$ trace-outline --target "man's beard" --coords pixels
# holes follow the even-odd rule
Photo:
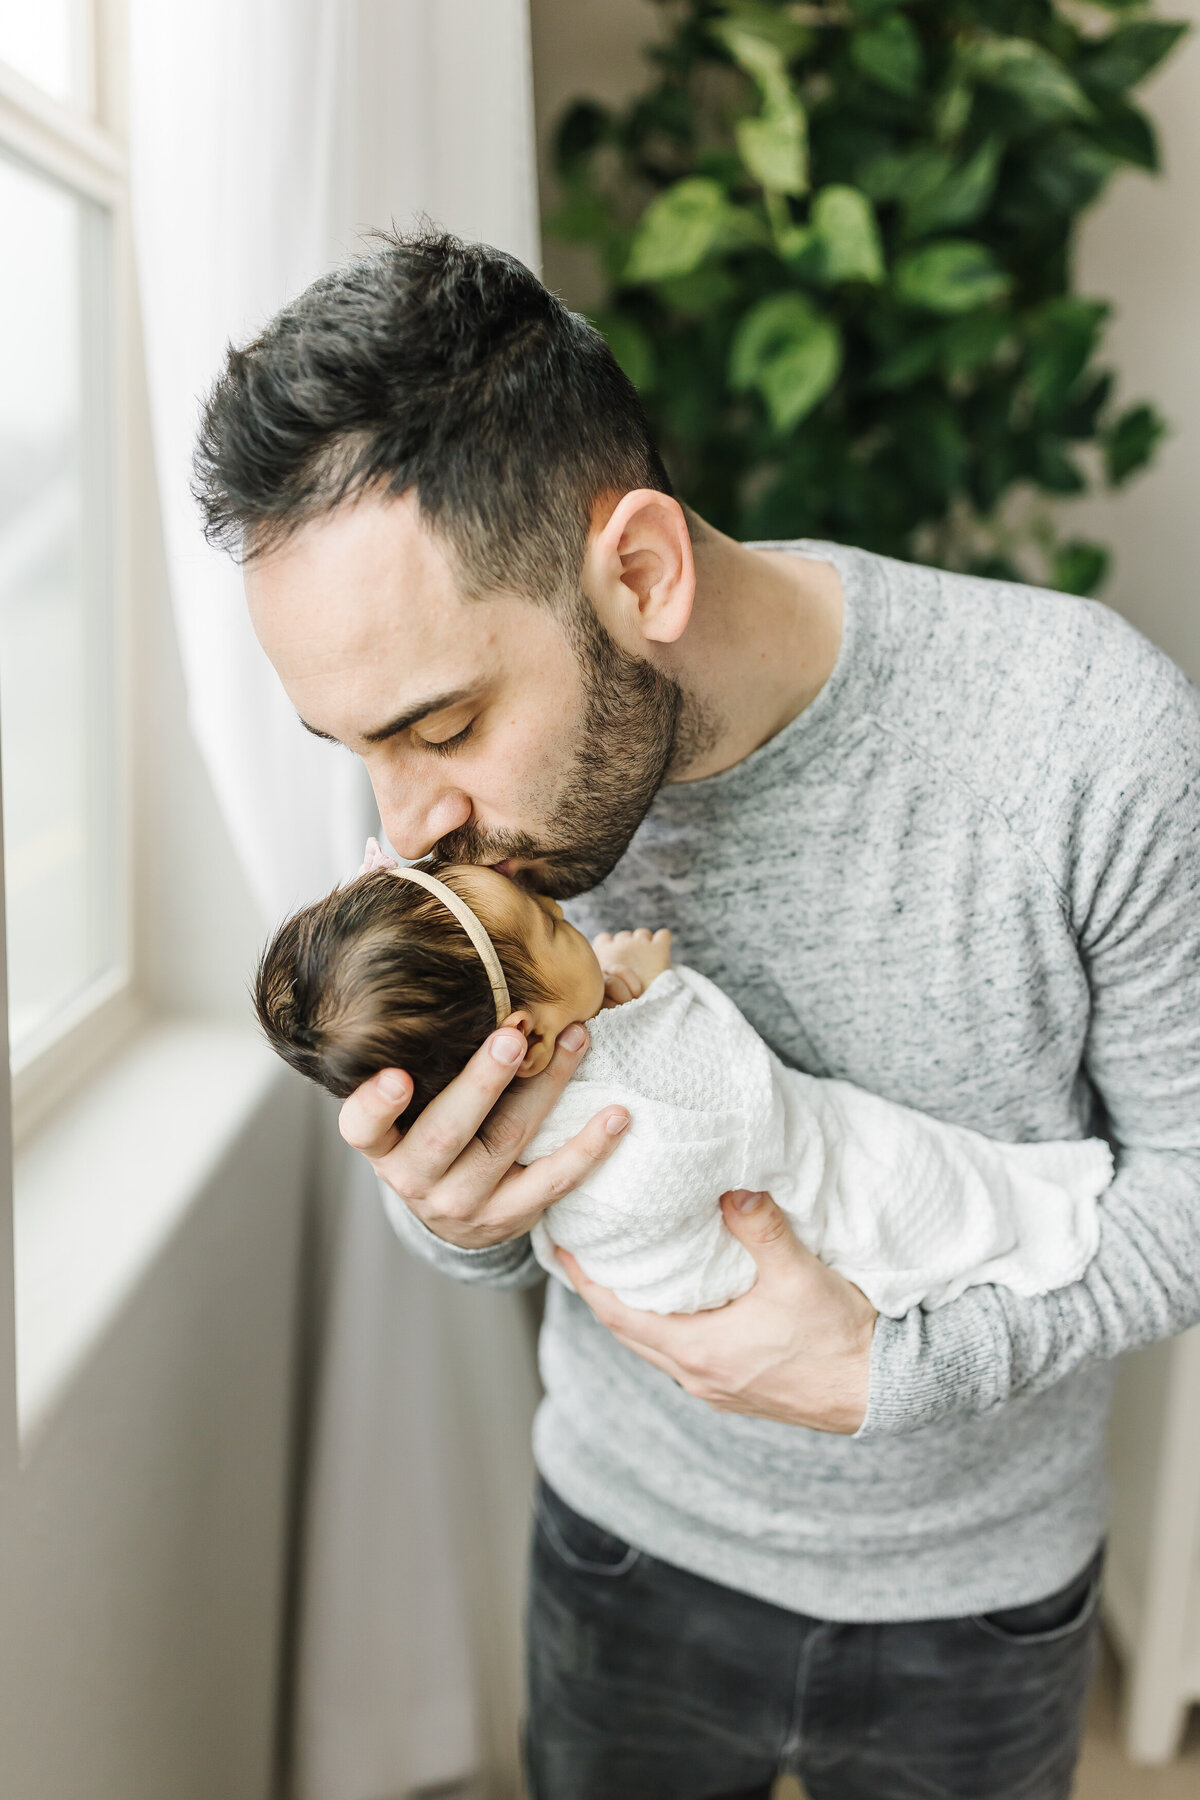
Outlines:
[[[438,861],[492,864],[510,859],[538,866],[521,870],[519,880],[555,898],[566,899],[594,887],[610,873],[624,853],[669,771],[683,767],[715,742],[715,723],[680,685],[648,662],[627,653],[606,631],[586,597],[580,593],[567,618],[565,627],[580,666],[584,711],[572,765],[553,803],[555,820],[540,838],[528,833],[490,833],[470,824],[440,839],[435,852]]]

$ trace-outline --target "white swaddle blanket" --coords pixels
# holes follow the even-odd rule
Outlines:
[[[724,993],[698,973],[680,966],[658,977],[639,999],[590,1020],[590,1051],[521,1159],[528,1162],[561,1146],[607,1104],[627,1106],[632,1122],[618,1147],[581,1187],[550,1208],[532,1231],[534,1251],[547,1271],[566,1282],[553,1245],[572,1251],[589,1277],[614,1290],[628,1305],[661,1313],[710,1309],[746,1292],[756,1279],[753,1259],[726,1227],[718,1203],[723,1191],[744,1189],[769,1191],[808,1248],[859,1286],[880,1313],[900,1317],[915,1305],[939,1307],[973,1284],[996,1283],[1030,1296],[1076,1281],[1095,1252],[1098,1235],[1096,1199],[1113,1177],[1111,1152],[1100,1140],[1010,1146],[932,1119],[840,1081],[812,1078],[783,1066]]]

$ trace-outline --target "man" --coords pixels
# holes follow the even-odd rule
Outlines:
[[[907,1800],[915,1795],[1050,1800],[1068,1795],[1090,1659],[1104,1513],[1103,1442],[1113,1357],[1200,1319],[1200,703],[1178,670],[1102,606],[905,565],[832,545],[742,547],[685,512],[673,497],[635,395],[598,337],[507,256],[433,236],[399,241],[317,283],[229,364],[207,407],[197,467],[211,537],[242,552],[254,625],[304,723],[363,757],[395,850],[487,862],[574,905],[580,926],[671,925],[681,958],[717,980],[784,1059],[1010,1141],[1110,1133],[1119,1155],[1095,1260],[1078,1284],[1035,1300],[985,1286],[936,1311],[877,1321],[862,1294],[803,1250],[768,1196],[725,1196],[726,1220],[759,1264],[755,1289],[717,1313],[663,1319],[630,1311],[571,1269],[579,1294],[549,1293],[535,1449],[542,1476],[530,1606],[529,1780],[537,1800],[673,1800],[766,1795],[778,1769],[800,1771],[813,1800]],[[345,1103],[342,1129],[382,1176],[395,1228],[418,1253],[458,1278],[510,1286],[535,1279],[528,1227],[617,1143],[627,1117],[611,1107],[557,1154],[522,1170],[514,1161],[587,1049],[576,1026],[541,1077],[506,1091],[524,1042],[502,1029],[406,1132],[407,1073],[386,1070]]]

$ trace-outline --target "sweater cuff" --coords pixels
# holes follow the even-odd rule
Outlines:
[[[1008,1400],[1011,1384],[1010,1343],[1003,1319],[991,1289],[979,1288],[934,1311],[915,1308],[901,1318],[878,1317],[872,1345],[867,1413],[855,1437],[870,1438],[905,1435],[948,1417],[987,1413]]]
[[[380,1192],[385,1212],[394,1230],[405,1246],[427,1263],[455,1279],[498,1287],[520,1287],[532,1284],[542,1272],[534,1257],[528,1233],[501,1244],[478,1249],[467,1249],[450,1244],[430,1231],[392,1189],[380,1180]]]

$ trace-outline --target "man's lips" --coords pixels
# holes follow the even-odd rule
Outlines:
[[[519,866],[517,859],[507,858],[490,865],[495,871],[510,878],[515,875]]]

